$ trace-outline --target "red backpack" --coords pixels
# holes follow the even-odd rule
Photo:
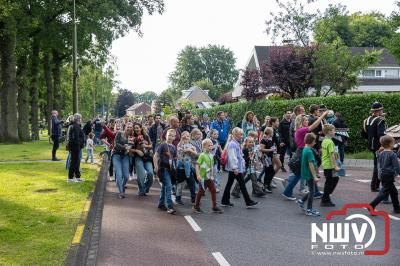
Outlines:
[[[227,148],[225,148],[222,153],[221,158],[221,163],[223,166],[227,166],[226,165],[228,161],[228,157],[227,159],[228,155],[227,152]]]

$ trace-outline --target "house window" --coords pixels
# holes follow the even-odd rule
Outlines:
[[[385,77],[399,77],[399,70],[397,69],[389,69],[385,70]]]
[[[364,77],[375,77],[375,70],[363,70],[362,75]]]
[[[382,75],[382,70],[376,70],[375,73],[376,78],[377,77],[381,77]]]

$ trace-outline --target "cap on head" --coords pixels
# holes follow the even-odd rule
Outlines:
[[[383,106],[382,104],[378,102],[375,102],[372,104],[371,111],[375,112],[373,111],[378,111],[383,110]]]

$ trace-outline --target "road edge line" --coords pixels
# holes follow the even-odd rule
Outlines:
[[[213,252],[212,254],[215,259],[216,259],[220,266],[230,266],[230,264],[228,262],[223,256],[221,252]]]
[[[195,232],[198,232],[203,230],[200,227],[190,215],[188,215],[184,216],[184,217],[189,224]]]

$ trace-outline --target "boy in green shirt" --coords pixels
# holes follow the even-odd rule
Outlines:
[[[305,146],[302,152],[301,163],[301,176],[307,183],[309,191],[303,198],[298,200],[297,203],[302,210],[306,212],[304,213],[309,216],[320,216],[320,213],[312,208],[314,191],[315,187],[315,183],[319,181],[317,163],[314,155],[313,148],[316,142],[316,137],[314,133],[307,133],[304,138]],[[307,210],[304,209],[304,204],[306,200],[308,200],[307,205]]]
[[[337,173],[340,169],[336,164],[337,158],[335,152],[335,146],[331,138],[335,135],[335,126],[328,124],[324,125],[322,130],[325,136],[321,146],[322,146],[322,165],[324,173],[326,179],[324,189],[324,194],[321,200],[321,207],[334,207],[335,205],[330,198],[330,194],[332,194],[339,180]]]
[[[199,182],[199,190],[196,196],[195,205],[193,209],[196,213],[200,213],[204,212],[200,208],[200,201],[202,196],[207,188],[209,188],[211,194],[212,202],[212,211],[215,213],[220,213],[224,212],[216,205],[216,192],[214,184],[214,162],[212,153],[213,149],[213,143],[210,139],[206,139],[202,141],[203,152],[199,156],[196,165],[196,175]]]

